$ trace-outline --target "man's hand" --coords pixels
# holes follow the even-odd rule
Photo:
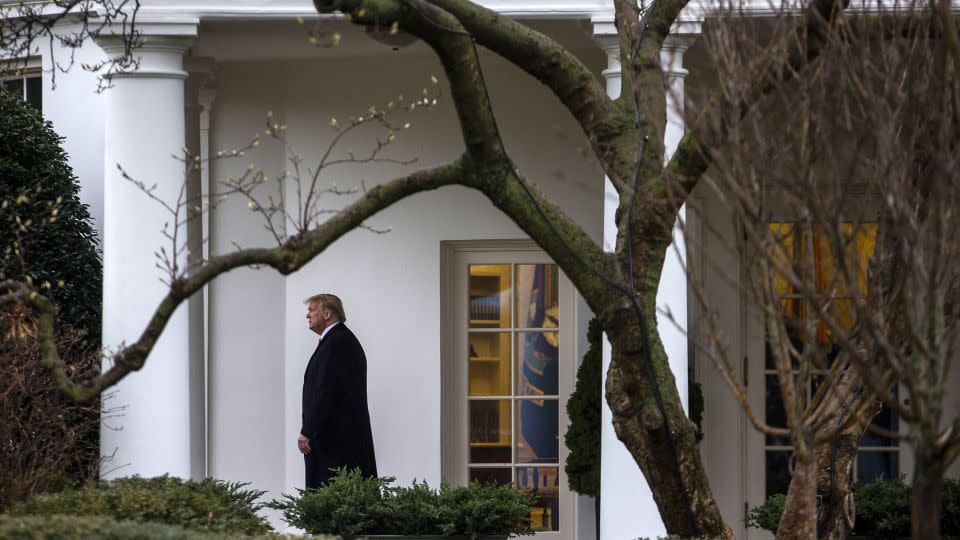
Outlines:
[[[308,438],[301,434],[298,438],[298,447],[301,453],[305,454],[309,453],[311,449],[310,446],[310,442]]]

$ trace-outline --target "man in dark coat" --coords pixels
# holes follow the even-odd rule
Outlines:
[[[359,468],[363,476],[377,476],[377,471],[367,399],[365,354],[357,338],[345,325],[346,318],[340,298],[330,294],[320,294],[306,299],[308,327],[320,336],[319,344],[310,359],[305,372],[302,397],[302,427],[297,445],[305,457],[306,489],[314,489],[327,482],[333,475],[332,468]]]

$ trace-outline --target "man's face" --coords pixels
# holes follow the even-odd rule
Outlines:
[[[308,307],[306,318],[308,322],[309,329],[320,335],[322,332],[330,323],[331,315],[329,311],[322,308],[319,303],[311,303]]]

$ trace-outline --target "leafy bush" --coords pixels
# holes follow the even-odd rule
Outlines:
[[[283,499],[271,502],[267,506],[281,510],[285,521],[312,534],[322,533],[335,534],[348,538],[356,536],[378,534],[459,535],[473,537],[492,535],[529,534],[530,510],[535,498],[529,493],[509,486],[471,484],[463,487],[452,487],[444,483],[437,492],[424,482],[415,482],[409,487],[392,487],[393,477],[363,478],[358,469],[338,471],[328,484],[318,489],[299,492],[297,496],[285,495]]]
[[[854,529],[854,534],[882,538],[893,538],[911,535],[911,487],[900,480],[888,480],[880,478],[872,482],[855,486],[856,518]]]
[[[394,481],[394,477],[364,478],[358,469],[347,471],[342,469],[324,486],[315,490],[300,491],[298,496],[284,495],[282,500],[271,501],[267,506],[282,511],[283,519],[289,524],[313,534],[335,534],[345,537],[350,537],[362,534],[371,534],[381,529],[382,509],[384,497],[390,483]]]
[[[746,521],[747,526],[766,530],[771,532],[775,532],[777,528],[784,509],[786,498],[785,494],[777,494],[767,499],[763,504],[751,509],[748,514]]]
[[[83,379],[100,371],[101,264],[97,249],[97,239],[86,207],[79,201],[79,186],[61,146],[61,139],[40,113],[0,85],[0,279],[29,280],[46,292],[58,308],[56,345],[70,375]],[[40,364],[41,350],[35,339],[38,330],[32,312],[17,303],[0,308],[0,414],[0,510],[35,493],[61,489],[66,481],[83,482],[95,477],[99,466],[99,399],[83,404],[72,404],[60,396],[46,369]]]
[[[484,485],[474,482],[467,486],[453,487],[445,484],[441,486],[438,498],[444,518],[441,534],[451,535],[463,535],[473,538],[484,535],[516,535],[533,534],[529,527],[531,510],[536,498],[529,492],[509,485]]]
[[[911,533],[911,485],[904,483],[902,478],[896,481],[881,478],[869,483],[859,484],[854,487],[854,496],[856,508],[855,535],[882,538],[908,537]],[[941,533],[950,536],[960,535],[960,479],[945,478],[943,489],[943,504],[941,518]],[[783,511],[785,495],[775,495],[762,504],[750,510],[747,520],[748,526],[775,532]]]
[[[156,523],[129,521],[119,521],[103,516],[81,516],[61,515],[39,516],[18,516],[0,515],[0,539],[11,540],[211,540],[246,539],[246,540],[307,538],[308,537],[269,534],[250,536],[222,533],[204,533],[185,529],[179,526]],[[309,537],[313,540],[337,540],[333,537]]]
[[[39,516],[10,516],[0,515],[0,538],[7,540],[35,540],[39,539],[54,540],[68,539],[85,540],[125,540],[129,539],[156,540],[179,539],[190,540],[209,539],[205,534],[185,530],[178,526],[155,523],[142,523],[131,521],[117,521],[111,518],[102,516],[81,516],[61,515]]]
[[[602,370],[601,347],[602,328],[596,319],[592,319],[588,326],[587,336],[589,347],[577,372],[576,386],[568,401],[566,406],[570,424],[565,435],[565,444],[569,451],[565,464],[565,470],[571,490],[578,493],[595,497],[600,496],[600,469],[602,386]]]
[[[960,536],[960,479],[954,479],[948,478],[944,480],[943,493],[942,532],[942,534]]]
[[[389,503],[383,505],[380,511],[380,530],[388,531],[392,534],[405,535],[423,535],[436,534],[444,529],[447,517],[444,513],[439,501],[436,490],[429,487],[426,482],[414,482],[411,487],[404,487],[388,488],[387,494]]]
[[[149,479],[136,476],[92,483],[79,488],[70,488],[55,494],[34,496],[11,510],[13,515],[44,515],[53,514],[109,516],[115,519],[179,525],[189,530],[241,534],[263,534],[271,530],[265,519],[255,514],[263,505],[256,502],[265,492],[244,489],[245,483],[230,483],[214,479],[199,481],[183,480],[166,475]]]
[[[31,279],[38,286],[46,282],[52,285],[49,293],[59,312],[58,325],[85,329],[87,338],[93,346],[98,346],[101,324],[101,301],[102,267],[97,248],[98,242],[87,208],[79,199],[79,186],[61,145],[62,138],[55,133],[51,124],[43,120],[42,115],[17,96],[0,88],[0,202],[5,203],[0,214],[0,279]]]

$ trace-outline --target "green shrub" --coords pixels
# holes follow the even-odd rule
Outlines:
[[[856,510],[854,535],[884,538],[909,537],[911,532],[911,485],[904,483],[902,478],[896,481],[881,478],[869,483],[854,485],[854,495]],[[960,479],[944,478],[943,503],[941,518],[941,531],[943,535],[953,536],[960,535]],[[750,510],[747,520],[747,526],[775,532],[783,511],[785,495],[775,495],[762,504]]]
[[[271,530],[265,519],[255,513],[263,506],[255,501],[265,492],[242,489],[247,484],[208,479],[199,482],[165,476],[148,478],[136,476],[92,483],[78,488],[70,488],[51,495],[36,495],[11,510],[12,515],[42,515],[55,514],[108,516],[118,520],[162,523],[181,526],[189,530],[241,534],[263,534]]]
[[[284,495],[283,499],[270,502],[267,506],[282,511],[283,519],[289,524],[313,534],[335,534],[345,537],[350,537],[362,534],[373,534],[381,528],[381,517],[383,513],[383,501],[390,483],[394,481],[394,477],[372,478],[364,478],[358,469],[347,471],[342,469],[324,486],[318,489],[304,491],[298,489],[298,496]]]
[[[911,487],[900,480],[888,480],[880,478],[872,482],[855,486],[856,518],[854,529],[854,534],[864,536],[871,536],[879,538],[893,538],[911,535]]]
[[[318,489],[299,492],[297,496],[285,495],[283,499],[271,502],[267,506],[281,510],[285,521],[312,534],[324,533],[335,534],[348,538],[361,535],[387,534],[476,536],[523,534],[529,533],[530,510],[535,498],[529,493],[509,486],[471,484],[463,487],[454,487],[444,484],[436,491],[423,482],[407,487],[391,487],[394,477],[364,478],[358,470],[339,470],[328,484]]]
[[[59,311],[58,322],[74,328],[85,328],[92,346],[98,346],[101,326],[101,302],[102,266],[97,250],[98,242],[87,208],[79,199],[79,186],[61,145],[62,138],[55,133],[51,124],[44,121],[42,115],[17,96],[0,88],[0,202],[7,203],[0,215],[0,279],[31,279],[39,286],[46,282],[54,286],[49,292]],[[51,219],[54,208],[57,215]],[[61,279],[64,285],[56,286]],[[31,225],[20,228],[29,221]]]
[[[507,485],[483,485],[474,482],[466,486],[451,487],[445,484],[440,487],[439,498],[444,518],[443,534],[463,535],[473,538],[484,535],[518,535],[533,534],[530,528],[530,513],[536,498],[529,492]]]
[[[32,516],[12,516],[0,515],[0,539],[9,540],[75,540],[163,540],[170,539],[197,540],[201,539],[208,540],[208,536],[201,533],[189,531],[178,526],[155,523],[143,523],[131,521],[117,521],[111,518],[102,516],[78,516],[66,515]]]
[[[419,535],[442,534],[446,517],[440,504],[437,492],[425,482],[415,482],[409,487],[389,488],[387,502],[380,509],[380,530],[388,531],[392,534],[407,535]]]
[[[783,512],[786,499],[786,495],[778,494],[769,498],[762,504],[751,509],[748,514],[746,521],[747,526],[766,530],[771,532],[775,532]]]
[[[206,533],[187,530],[180,526],[157,523],[126,521],[119,521],[103,516],[82,516],[60,515],[38,516],[18,516],[0,515],[0,539],[5,540],[172,540],[217,540],[240,539],[252,540],[281,539],[305,539],[309,537],[269,534],[250,536],[222,533]],[[310,537],[313,540],[339,540],[335,537]]]
[[[566,407],[570,423],[565,436],[565,444],[569,451],[565,464],[565,470],[571,490],[580,494],[596,497],[600,496],[600,452],[601,444],[602,370],[601,347],[602,329],[597,319],[592,319],[588,326],[587,336],[589,347],[577,372],[576,386],[567,403]]]
[[[942,532],[943,535],[960,536],[960,479],[952,478],[948,478],[944,480],[943,493]]]

